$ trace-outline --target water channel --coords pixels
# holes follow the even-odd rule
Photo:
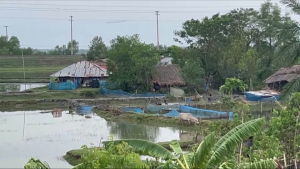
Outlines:
[[[38,111],[0,112],[0,164],[0,168],[23,168],[27,161],[32,157],[39,158],[44,161],[48,162],[51,168],[70,168],[71,166],[61,158],[67,151],[80,148],[83,145],[99,145],[101,137],[104,140],[109,140],[110,135],[112,135],[114,139],[126,139],[130,138],[143,139],[155,142],[160,142],[183,139],[187,139],[189,138],[180,137],[180,129],[169,127],[158,127],[139,124],[131,124],[119,122],[109,122],[98,116],[92,114],[90,119],[74,114],[69,114],[67,110],[59,114],[45,113]]]
[[[42,83],[25,83],[27,84],[21,83],[0,83],[0,93],[3,92],[21,92],[25,90],[41,87],[43,87],[47,85],[48,84]]]

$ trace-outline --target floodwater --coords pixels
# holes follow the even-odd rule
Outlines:
[[[0,92],[20,92],[26,90],[35,88],[42,87],[46,86],[48,84],[42,83],[25,83],[27,84],[21,83],[0,83]]]
[[[109,138],[112,134],[113,139],[128,139],[130,138],[143,139],[155,142],[160,142],[183,139],[189,139],[180,136],[180,130],[174,128],[149,126],[138,124],[130,124],[119,122],[108,122],[104,119],[96,115],[91,114],[92,118],[88,118],[75,114],[70,114],[66,111],[54,114],[50,113],[40,113],[43,111],[19,111],[17,112],[0,112],[0,168],[23,168],[26,163],[31,157],[38,158],[48,163],[51,168],[70,168],[71,166],[61,158],[68,151],[74,149],[79,149],[82,145],[86,145],[90,146],[91,144],[98,145],[100,144],[100,139],[103,138],[102,141],[109,140]]]

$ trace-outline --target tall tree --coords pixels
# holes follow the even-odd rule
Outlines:
[[[95,36],[90,43],[89,50],[87,54],[87,60],[103,59],[108,57],[108,50],[101,37],[99,36]]]
[[[300,48],[299,50],[300,42],[300,29],[299,24],[289,20],[290,19],[286,17],[287,20],[285,20],[286,25],[285,25],[287,29],[283,29],[280,33],[281,40],[280,43],[282,44],[278,49],[276,58],[275,63],[282,66],[291,66],[296,63],[299,60],[300,56]],[[300,78],[298,78],[293,81],[289,83],[286,85],[281,93],[281,99],[286,99],[290,97],[294,92],[300,91]],[[287,7],[291,8],[292,12],[296,13],[296,14],[300,15],[300,8],[299,1],[295,0],[282,0],[281,2],[287,6]]]
[[[142,42],[137,34],[132,36],[127,36],[123,37],[119,36],[111,41],[111,48],[109,52],[109,59],[107,63],[108,71],[112,73],[109,78],[110,81],[114,83],[119,87],[124,90],[129,91],[136,89],[139,85],[145,90],[149,90],[150,86],[151,78],[155,71],[155,66],[159,60],[157,48],[152,44],[149,45]]]
[[[67,45],[66,53],[67,55],[71,55],[71,50],[73,44],[73,54],[77,54],[79,49],[79,42],[75,40],[71,41],[73,42],[70,41]]]

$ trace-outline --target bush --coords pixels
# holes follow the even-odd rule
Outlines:
[[[85,97],[95,97],[100,94],[100,93],[99,89],[94,90],[96,89],[85,89],[81,91],[80,91],[79,95]]]

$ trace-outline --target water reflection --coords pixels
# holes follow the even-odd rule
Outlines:
[[[160,134],[159,127],[153,126],[141,125],[135,124],[129,125],[125,123],[119,122],[118,123],[114,122],[109,122],[107,123],[111,128],[111,133],[115,135],[119,135],[122,139],[123,138],[142,139],[147,140],[154,142],[155,142],[158,135]]]
[[[0,92],[19,92],[30,89],[39,87],[43,87],[47,85],[48,84],[40,83],[31,83],[25,84],[27,85],[20,83],[22,84],[14,83],[0,83]]]
[[[52,114],[53,110],[48,110],[46,114],[45,111],[34,111],[0,112],[0,168],[22,168],[27,161],[31,157],[39,158],[49,163],[52,168],[70,168],[70,165],[63,161],[57,159],[64,155],[67,151],[80,148],[83,144],[88,145],[92,143],[95,145],[99,145],[101,137],[104,141],[109,139],[110,134],[112,134],[114,139],[130,139],[128,138],[144,139],[157,142],[169,141],[175,139],[179,139],[179,130],[176,128],[165,128],[150,126],[114,122],[110,123],[96,115],[90,114],[88,115],[93,117],[89,118],[75,114],[69,114],[68,111],[63,111],[54,115]],[[60,116],[59,119],[55,117]]]

